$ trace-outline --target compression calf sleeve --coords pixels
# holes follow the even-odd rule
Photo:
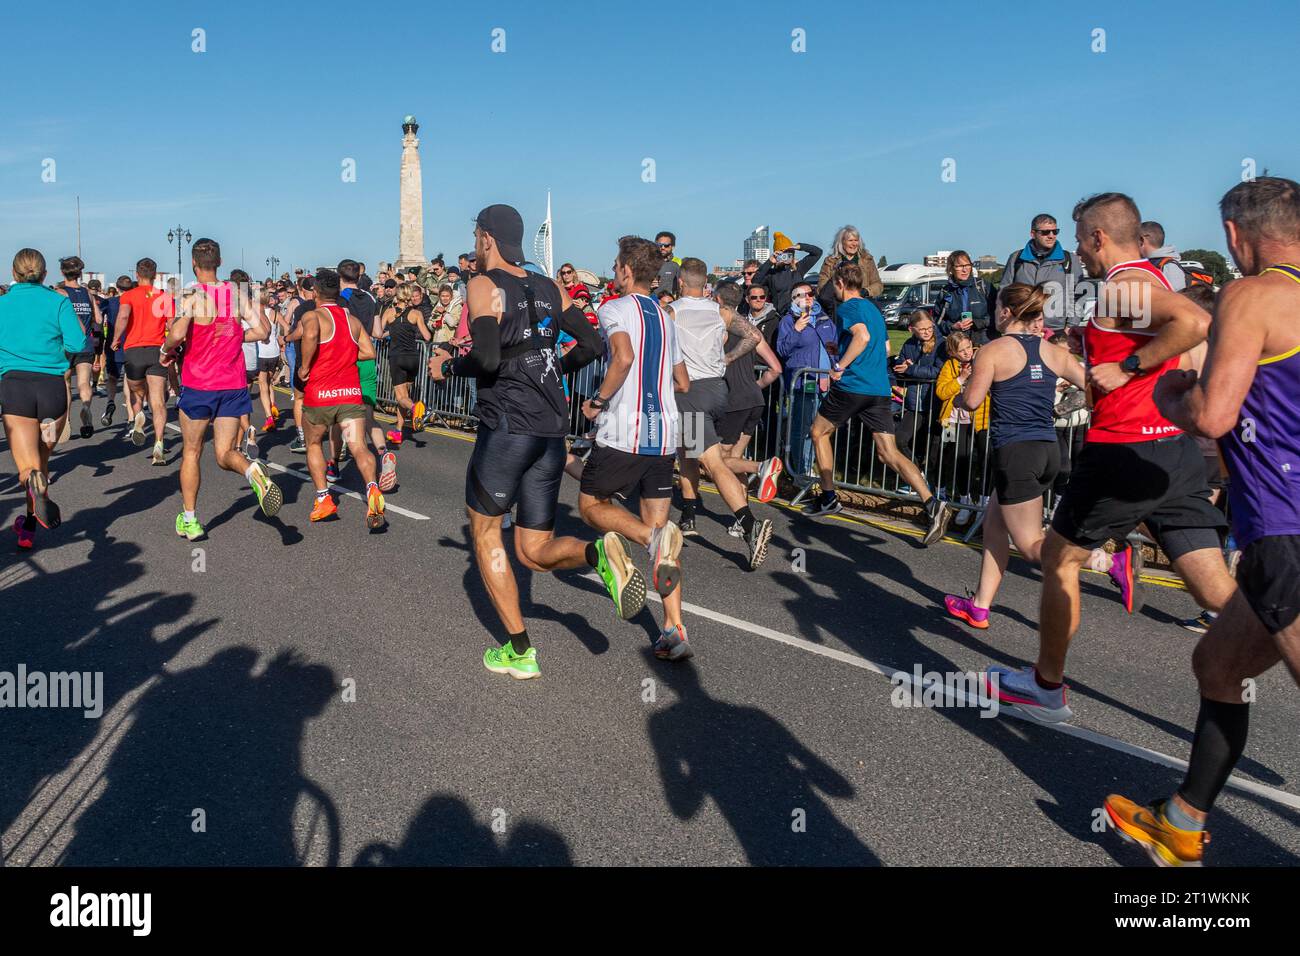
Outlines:
[[[1203,812],[1209,812],[1244,750],[1249,730],[1249,703],[1224,703],[1202,697],[1197,721],[1195,737],[1186,776],[1178,793],[1192,807]]]

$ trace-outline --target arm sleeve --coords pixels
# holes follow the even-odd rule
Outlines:
[[[589,364],[601,354],[602,346],[600,335],[592,326],[581,309],[572,303],[560,316],[560,329],[574,338],[577,343],[564,357],[561,364],[563,372],[567,374],[582,368]]]
[[[472,346],[469,353],[455,360],[451,368],[451,374],[462,376],[495,374],[499,370],[501,350],[499,321],[491,315],[477,317],[471,321]]]
[[[801,279],[806,278],[807,273],[821,256],[823,251],[820,248],[811,244],[800,243],[800,250],[806,254],[799,260],[796,266],[796,271]]]

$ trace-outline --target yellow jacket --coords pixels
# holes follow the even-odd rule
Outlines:
[[[958,378],[960,363],[955,357],[945,362],[940,372],[935,385],[935,396],[943,402],[938,420],[941,423],[946,421],[953,410],[954,400],[961,390],[962,385]],[[978,409],[970,414],[976,432],[984,431],[989,427],[990,399],[987,394]]]

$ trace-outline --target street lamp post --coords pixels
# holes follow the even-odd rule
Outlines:
[[[272,278],[276,277],[278,272],[278,268],[281,260],[277,257],[271,256],[266,259],[266,264],[270,270],[270,274]]]
[[[192,241],[191,233],[181,225],[177,225],[174,229],[169,230],[167,237],[169,243],[175,241],[177,245],[178,265],[178,282],[183,287],[183,276],[182,255],[184,243]]]

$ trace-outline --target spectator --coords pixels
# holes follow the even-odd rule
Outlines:
[[[781,315],[771,304],[767,289],[761,286],[750,285],[745,289],[744,314],[757,328],[769,346],[775,350],[775,344],[780,325]]]
[[[578,278],[576,269],[572,264],[566,262],[560,268],[556,277],[570,298],[584,313],[589,322],[594,326],[598,324],[595,307],[593,306],[591,293],[587,285]]]
[[[790,310],[780,320],[775,351],[783,366],[782,377],[790,398],[790,427],[791,445],[788,462],[791,476],[796,482],[807,482],[813,464],[810,429],[820,403],[821,396],[829,387],[829,377],[806,374],[795,380],[795,373],[803,368],[831,369],[830,353],[838,353],[838,330],[835,322],[824,312],[814,296],[811,283],[803,281],[792,287]]]
[[[458,256],[458,263],[459,271],[462,277],[468,276],[473,270],[471,266],[471,253],[463,253]]]
[[[832,280],[839,262],[857,262],[864,276],[863,295],[873,299],[881,294],[883,286],[874,258],[862,244],[859,230],[851,225],[845,225],[838,230],[833,239],[831,253],[823,263],[818,278],[818,298],[824,310],[834,316],[836,301]]]
[[[436,346],[450,341],[455,337],[462,311],[462,301],[455,293],[454,286],[445,283],[438,291],[438,300],[432,310],[433,344]]]
[[[434,307],[430,296],[426,295],[424,288],[418,284],[412,283],[412,291],[410,303],[410,307],[415,308],[419,310],[426,323],[430,323]]]
[[[1166,245],[1165,229],[1158,221],[1146,221],[1141,224],[1141,253],[1154,265],[1160,268],[1174,291],[1182,291],[1187,285],[1187,275],[1178,263],[1179,255],[1174,245]]]
[[[662,293],[667,292],[675,297],[679,290],[679,276],[681,259],[674,255],[676,240],[675,234],[667,231],[662,231],[656,235],[656,245],[664,261],[660,268],[653,292],[657,297],[661,297]]]
[[[982,345],[988,341],[993,295],[985,282],[975,274],[971,257],[965,250],[956,250],[949,256],[947,264],[948,279],[935,305],[935,322],[941,335],[946,336],[955,331],[963,331],[970,335],[975,347]]]
[[[665,290],[658,293],[658,301],[661,308],[667,309],[675,299],[675,297],[672,293]]]
[[[909,319],[910,338],[903,343],[893,367],[894,373],[909,380],[903,388],[903,413],[896,429],[896,445],[902,453],[915,461],[913,449],[918,448],[923,452],[928,448],[933,434],[937,408],[933,399],[933,384],[947,359],[946,347],[936,335],[935,324],[928,310],[921,309],[912,313]]]
[[[779,230],[774,236],[774,250],[767,263],[761,265],[752,279],[752,285],[759,285],[767,288],[770,300],[777,311],[784,315],[791,307],[793,289],[805,281],[807,274],[823,253],[819,247],[794,243]],[[804,252],[804,256],[795,262],[795,252]],[[823,306],[820,311],[827,312]]]
[[[980,435],[988,430],[990,403],[988,395],[973,414],[954,401],[968,381],[972,372],[976,349],[970,335],[962,330],[950,334],[945,341],[945,351],[949,357],[943,365],[935,385],[935,398],[942,403],[939,415],[940,432],[931,443],[931,463],[937,463],[937,485],[951,489],[952,496],[965,504],[972,504],[972,498],[982,486],[983,452],[987,440],[980,440]],[[964,525],[970,516],[970,510],[964,509],[953,518],[957,525]]]
[[[1084,315],[1085,302],[1075,300],[1075,285],[1085,278],[1084,268],[1075,253],[1064,250],[1058,241],[1059,229],[1056,219],[1052,215],[1043,213],[1034,217],[1031,223],[1030,238],[1023,249],[1011,252],[999,282],[999,288],[1005,288],[1013,283],[1023,283],[1031,286],[1042,285],[1049,291],[1049,300],[1044,314],[1046,327],[1055,331],[1077,323]]]

